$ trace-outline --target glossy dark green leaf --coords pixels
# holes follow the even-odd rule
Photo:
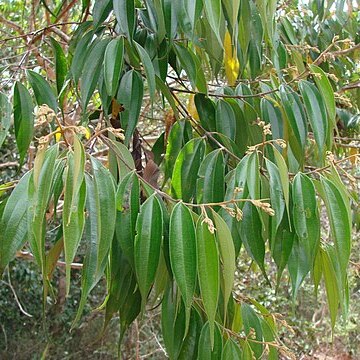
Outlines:
[[[142,311],[144,311],[149,291],[155,279],[156,271],[158,266],[160,254],[160,250],[163,234],[163,227],[162,210],[156,195],[151,195],[142,205],[136,223],[136,234],[134,246],[135,267],[139,287],[142,297]]]
[[[323,70],[319,67],[313,64],[308,65],[314,74],[314,80],[324,100],[328,115],[330,121],[333,127],[337,124],[335,122],[336,112],[336,106],[334,94],[334,91],[327,76]]]
[[[276,226],[275,229],[277,230],[282,220],[285,208],[285,202],[280,174],[278,167],[272,162],[266,158],[266,166],[269,174],[270,196],[272,208],[274,209],[275,213]]]
[[[141,62],[145,71],[148,87],[151,100],[154,101],[155,99],[156,84],[155,79],[155,74],[154,67],[149,56],[149,55],[145,49],[139,44],[135,42],[135,45],[141,60]]]
[[[203,94],[200,94],[200,93],[195,95],[194,100],[197,111],[199,115],[200,121],[202,125],[206,130],[211,131],[216,131],[216,113],[215,106],[214,102]]]
[[[20,154],[20,167],[23,163],[26,154],[32,139],[34,130],[34,125],[33,106],[32,99],[28,91],[20,82],[16,82],[14,89],[14,96],[13,100],[14,104],[14,118],[15,134],[17,146]]]
[[[341,192],[335,184],[330,180],[321,177],[321,182],[324,192],[324,199],[330,223],[331,233],[335,246],[335,252],[340,269],[341,275],[341,286],[345,285],[344,284],[351,251],[351,217],[349,213],[347,203],[348,199],[343,197]]]
[[[221,360],[222,358],[221,356],[223,348],[223,341],[221,333],[218,325],[216,323],[214,330],[212,330],[211,322],[206,322],[202,329],[199,340],[198,349],[198,355],[197,360]],[[216,332],[212,335],[212,331]]]
[[[325,104],[316,86],[307,81],[304,80],[299,83],[299,88],[301,92],[305,106],[308,117],[313,131],[315,140],[319,149],[320,157],[324,156],[323,155],[328,133],[328,121]]]
[[[333,266],[331,260],[327,251],[322,249],[321,251],[322,265],[323,272],[324,276],[325,286],[327,297],[332,327],[333,331],[335,326],[339,306],[339,302],[338,289],[336,279],[336,274]]]
[[[121,114],[121,125],[125,130],[125,145],[128,145],[131,137],[133,133],[138,122],[139,117],[143,98],[143,81],[141,76],[138,72],[134,70],[130,70],[121,78],[120,86],[117,97],[118,102],[124,107],[124,111]]]
[[[61,46],[54,38],[50,37],[50,41],[53,49],[55,64],[56,86],[58,97],[60,94],[66,79],[68,70],[67,60],[63,49]]]
[[[319,217],[317,201],[315,192],[315,188],[310,178],[304,174],[298,173],[294,178],[292,190],[293,198],[293,215],[294,227],[299,239],[301,246],[303,246],[306,252],[310,267],[309,271],[313,266],[320,242],[320,217]]]
[[[237,360],[242,359],[242,352],[239,346],[235,341],[230,338],[226,341],[222,354],[222,359],[231,360]]]
[[[223,291],[224,311],[225,313],[228,306],[228,304],[232,291],[234,283],[234,276],[236,267],[236,263],[235,250],[234,244],[230,230],[227,225],[223,218],[217,213],[214,210],[212,213],[214,219],[214,223],[216,230],[216,237],[220,254],[221,262],[221,282]]]
[[[178,286],[184,302],[186,310],[187,324],[186,329],[188,326],[188,322],[190,319],[190,311],[196,284],[197,270],[196,237],[194,224],[190,210],[181,202],[174,206],[174,208],[171,214],[170,223],[169,250],[170,248],[170,259],[172,271],[176,282]]]
[[[121,32],[127,36],[128,40],[132,40],[135,29],[135,4],[134,0],[113,0],[113,6],[116,19],[120,28]]]
[[[46,213],[48,208],[51,195],[53,180],[55,176],[56,160],[58,153],[58,145],[54,145],[47,150],[44,149],[38,152],[37,158],[40,157],[41,161],[35,160],[32,179],[30,179],[28,191],[29,197],[28,220],[28,240],[30,244],[32,252],[36,260],[42,271],[43,276],[45,276],[46,267],[45,260],[45,247],[46,225]]]
[[[198,172],[197,189],[196,188],[197,196],[197,203],[212,203],[224,201],[225,185],[225,164],[223,155],[222,150],[218,149],[208,154],[204,159],[201,164]]]
[[[236,121],[235,114],[230,104],[223,100],[219,100],[216,107],[216,131],[221,133],[229,137],[230,139],[235,140],[236,136]]]
[[[93,25],[95,30],[104,22],[109,15],[112,9],[113,5],[113,1],[111,0],[95,0],[94,6],[93,9]]]
[[[198,170],[202,160],[204,152],[204,141],[200,138],[196,138],[189,141],[181,150],[176,160],[173,172],[172,181],[172,192],[174,196],[187,202],[194,196]]]
[[[245,246],[248,253],[256,262],[264,274],[265,275],[264,259],[265,255],[265,246],[264,241],[262,235],[262,225],[258,210],[252,203],[246,202],[243,208],[243,218],[241,222],[241,228],[240,232],[241,238]]]
[[[214,346],[215,328],[215,317],[217,309],[220,289],[220,273],[219,254],[215,236],[209,229],[208,224],[204,222],[204,218],[202,215],[198,220],[196,225],[197,247],[197,257],[198,275],[201,297],[209,323],[210,338],[210,342],[207,346],[211,345],[210,349]]]
[[[120,77],[123,65],[124,41],[125,40],[121,37],[114,39],[107,45],[105,52],[104,59],[104,79],[108,95],[112,97],[116,96],[117,89],[119,85]]]
[[[39,106],[45,104],[47,105],[56,112],[57,110],[57,102],[56,97],[51,87],[47,81],[39,74],[31,70],[27,70],[27,77],[32,88],[33,88],[36,100],[36,101]]]
[[[134,245],[136,221],[140,207],[140,189],[139,180],[137,176],[133,171],[124,177],[117,190],[116,199],[117,216],[116,219],[116,237],[123,252],[132,266],[134,266]]]
[[[29,200],[27,195],[28,191],[29,182],[32,172],[28,172],[22,177],[10,196],[6,203],[4,210],[0,219],[0,227],[2,230],[0,233],[0,274],[1,274],[10,261],[15,257],[16,253],[26,241],[28,228],[27,221],[27,211],[29,204]]]
[[[250,305],[243,303],[241,307],[241,311],[243,322],[245,332],[247,336],[249,336],[250,330],[254,328],[255,334],[255,339],[259,342],[263,341],[263,335],[260,320],[256,313]],[[256,359],[260,359],[262,355],[263,351],[263,344],[249,341],[251,347],[254,352]]]
[[[213,31],[216,35],[220,43],[221,44],[222,44],[222,40],[220,34],[220,27],[221,17],[223,16],[222,11],[222,9],[221,0],[204,0],[204,5],[206,16]]]
[[[169,357],[171,359],[177,359],[181,348],[185,333],[185,314],[184,307],[179,304],[177,300],[177,294],[170,283],[165,291],[164,296],[162,302],[161,321],[161,325],[164,343]]]
[[[81,74],[80,81],[80,89],[82,106],[85,110],[94,92],[100,76],[101,71],[103,66],[104,56],[105,51],[108,44],[108,39],[103,39],[95,44],[89,51],[90,52],[86,55],[86,59],[84,65],[84,69]]]
[[[9,127],[10,129],[11,119],[11,105],[6,95],[0,92],[0,149],[8,133]]]
[[[189,122],[185,120],[178,120],[172,127],[168,136],[168,141],[166,149],[165,160],[165,181],[172,176],[173,169],[178,155],[185,143],[189,140],[187,135],[190,131],[191,134],[191,126]]]

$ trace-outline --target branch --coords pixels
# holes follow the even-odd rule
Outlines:
[[[31,253],[27,251],[18,251],[16,254],[16,258],[19,258],[33,261],[34,259],[34,255]],[[72,263],[71,266],[72,270],[73,269],[81,270],[83,268],[83,264],[79,263]],[[65,267],[66,265],[66,263],[62,261],[57,261],[56,264],[56,266],[61,267]]]

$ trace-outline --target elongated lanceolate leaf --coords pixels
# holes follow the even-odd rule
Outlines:
[[[8,133],[9,127],[10,129],[11,119],[11,106],[7,96],[5,94],[1,93],[0,94],[0,149]]]
[[[230,338],[226,341],[222,354],[222,359],[233,360],[237,360],[242,359],[242,354],[241,350],[239,346],[235,341]]]
[[[20,82],[16,82],[14,89],[14,118],[15,134],[17,146],[20,154],[20,166],[22,165],[33,136],[34,127],[33,106],[32,99],[27,89]]]
[[[136,224],[136,234],[134,247],[135,267],[138,283],[142,298],[142,311],[144,311],[149,291],[154,281],[159,261],[163,232],[163,227],[162,210],[156,195],[152,195],[142,204]]]
[[[195,227],[191,213],[189,209],[184,204],[180,202],[174,208],[171,214],[170,221],[169,239],[170,261],[173,274],[182,296],[186,309],[187,325],[190,319],[190,311],[196,284],[197,266],[196,243]]]
[[[113,5],[115,16],[120,28],[122,33],[126,35],[129,41],[132,40],[135,29],[135,4],[134,0],[113,0]]]
[[[107,46],[105,51],[104,60],[104,79],[106,87],[107,92],[109,96],[114,97],[116,93],[120,81],[120,77],[123,65],[124,39],[121,37],[112,40]]]
[[[199,340],[198,349],[198,355],[197,360],[214,360],[221,359],[221,357],[223,346],[223,342],[221,333],[218,325],[216,323],[214,329],[215,333],[212,335],[211,322],[206,322],[202,329]]]
[[[11,194],[6,203],[0,222],[0,274],[1,274],[9,262],[15,257],[16,253],[25,242],[28,229],[27,222],[27,211],[29,204],[28,195],[27,197],[29,182],[32,172],[30,171],[23,176]]]
[[[61,46],[54,38],[50,37],[50,40],[53,50],[55,62],[56,87],[57,91],[57,95],[59,96],[63,87],[67,75],[68,69],[67,60],[64,51]]]
[[[203,221],[205,220],[202,215],[198,220],[196,227],[197,245],[197,254],[198,276],[201,296],[204,307],[209,323],[211,348],[214,348],[215,317],[217,309],[220,289],[220,278],[219,255],[215,235],[209,231],[208,225]]]

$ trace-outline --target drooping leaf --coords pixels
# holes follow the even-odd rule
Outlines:
[[[163,229],[162,210],[156,195],[154,194],[143,203],[140,209],[136,224],[136,234],[134,246],[135,267],[138,284],[142,298],[142,311],[144,311],[149,291],[154,281],[160,257],[160,250],[163,234]]]
[[[68,70],[67,60],[64,51],[61,46],[54,38],[50,37],[50,40],[53,50],[55,62],[56,87],[58,96],[60,95],[62,89],[66,79]]]
[[[86,197],[86,186],[84,181],[85,163],[85,152],[83,147],[77,136],[74,136],[74,152],[70,151],[68,152],[67,161],[67,166],[65,170],[64,197],[63,216],[64,255],[65,253],[66,269],[66,279],[67,293],[69,293],[71,264],[72,263],[81,240],[85,223],[85,214],[84,210]]]
[[[93,9],[93,25],[95,30],[104,22],[109,15],[112,9],[113,5],[113,1],[111,0],[95,0],[94,6]]]
[[[198,172],[197,189],[196,188],[197,195],[197,199],[198,203],[214,203],[223,201],[225,189],[224,185],[225,181],[225,164],[223,154],[221,148],[208,154],[204,159],[201,164]]]
[[[56,97],[51,87],[47,81],[39,74],[31,70],[27,70],[27,77],[32,88],[33,88],[36,100],[36,101],[39,106],[45,104],[47,105],[56,112],[57,110],[57,102]]]
[[[310,267],[309,270],[313,267],[314,262],[318,249],[320,241],[320,217],[319,217],[317,201],[315,192],[315,188],[310,178],[304,174],[298,173],[295,177],[293,183],[293,215],[294,227],[300,243],[300,246],[304,247],[308,259],[308,263]]]
[[[212,326],[209,320],[202,328],[199,340],[198,349],[198,355],[197,360],[216,360],[221,359],[221,356],[223,348],[223,341],[221,333],[219,327],[216,323],[213,331]],[[212,334],[212,331],[216,332]]]
[[[11,105],[6,95],[0,92],[0,149],[8,133],[9,127],[10,129],[11,119]]]
[[[134,70],[130,70],[122,77],[117,97],[118,102],[124,107],[124,111],[121,114],[121,125],[125,130],[125,145],[128,145],[131,137],[133,133],[138,122],[139,117],[143,98],[143,81],[141,76],[138,72]]]
[[[184,302],[186,311],[186,328],[187,330],[190,319],[190,311],[196,284],[197,268],[196,239],[194,224],[190,210],[180,201],[173,209],[170,220],[169,241],[170,259],[172,271],[176,282],[178,286]]]
[[[135,28],[135,0],[113,0],[113,5],[115,16],[120,28],[121,32],[126,35],[129,41],[132,41]]]
[[[223,16],[222,11],[222,9],[221,0],[204,0],[204,6],[206,15],[210,25],[213,31],[217,37],[220,43],[221,44],[222,44],[222,40],[220,34],[219,28],[220,28],[221,17]]]
[[[117,190],[116,199],[117,216],[116,219],[116,237],[123,252],[132,266],[134,266],[134,245],[136,221],[140,207],[140,187],[138,178],[134,172],[133,172],[126,175],[120,184]]]
[[[106,87],[107,92],[109,96],[114,97],[116,93],[117,89],[119,85],[120,77],[123,65],[124,41],[125,40],[121,37],[114,39],[107,45],[105,52],[104,59],[104,79]]]
[[[16,82],[14,89],[14,119],[15,133],[16,141],[20,156],[20,166],[22,166],[26,154],[30,144],[33,137],[34,127],[33,106],[32,99],[27,89],[20,82]]]
[[[15,257],[16,253],[26,241],[28,228],[27,221],[27,211],[29,204],[29,200],[27,195],[28,191],[29,182],[32,172],[30,171],[22,177],[7,201],[0,220],[0,228],[2,229],[0,233],[0,274],[1,274],[10,261]]]
[[[235,341],[230,338],[226,341],[222,354],[222,359],[233,360],[237,360],[242,359],[242,354],[241,350],[239,346]]]
[[[203,221],[205,220],[202,215],[198,220],[196,225],[197,249],[197,256],[198,276],[201,296],[205,311],[209,322],[210,340],[211,350],[214,346],[215,333],[215,317],[218,304],[220,285],[220,280],[219,276],[220,272],[219,263],[219,255],[215,235],[211,233],[207,224]]]
[[[211,131],[216,131],[216,113],[215,106],[214,102],[203,94],[200,94],[200,93],[195,95],[194,100],[197,111],[199,115],[200,121],[202,125],[206,130]]]
[[[109,41],[107,39],[103,39],[95,44],[89,51],[86,58],[84,65],[84,69],[81,74],[80,81],[80,87],[82,106],[85,110],[95,90],[103,66],[104,54]]]
[[[186,202],[190,200],[194,196],[197,173],[203,157],[204,149],[204,141],[200,138],[196,138],[189,141],[181,150],[176,160],[173,172],[172,181],[172,190],[173,194],[176,198],[184,200]]]
[[[327,138],[328,134],[328,121],[325,104],[316,86],[304,80],[299,83],[300,90],[304,101],[306,110],[314,135],[319,151],[320,156],[322,159],[324,151]]]
[[[155,73],[154,68],[148,53],[147,52],[141,45],[135,42],[135,45],[139,55],[146,74],[147,82],[149,90],[151,100],[154,101],[155,99],[156,84],[155,79]]]

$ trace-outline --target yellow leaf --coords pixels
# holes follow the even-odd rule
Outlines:
[[[188,104],[187,109],[189,113],[192,117],[194,119],[198,121],[199,120],[199,116],[195,105],[194,98],[194,94],[191,94],[189,98],[189,100]]]
[[[58,142],[60,141],[61,137],[62,136],[60,127],[57,127],[56,130],[55,137],[55,141]]]
[[[224,41],[224,50],[225,54],[224,58],[225,72],[226,77],[230,86],[233,86],[235,83],[239,74],[239,70],[240,66],[239,61],[237,57],[236,50],[237,49],[233,47],[230,34],[229,31],[226,31]]]

